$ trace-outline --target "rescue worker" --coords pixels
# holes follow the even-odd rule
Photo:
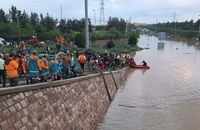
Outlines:
[[[43,54],[41,54],[37,57],[39,57],[39,62],[40,74],[41,82],[43,82],[47,81],[49,74],[48,70],[49,68],[47,65],[46,67],[44,63],[45,57],[44,59]]]
[[[105,69],[108,70],[110,63],[110,59],[107,51],[106,51],[103,57],[103,61]]]
[[[42,60],[45,66],[48,67],[49,65],[49,63],[47,59],[47,54],[43,54],[42,56]]]
[[[78,66],[76,62],[75,61],[74,55],[72,52],[71,57],[72,57],[70,65],[71,75],[73,77],[74,77],[78,76],[79,72],[78,70]]]
[[[25,63],[26,59],[25,54],[23,54],[20,56],[19,57],[18,65],[19,64],[18,72],[21,78],[22,74],[26,75],[26,68]]]
[[[2,77],[3,82],[2,83],[2,87],[6,87],[6,75],[4,66],[5,62],[5,60],[3,60],[3,56],[4,55],[0,54],[0,77],[1,75],[0,79]]]
[[[147,66],[146,60],[145,62],[144,60],[140,63],[143,63],[143,66]]]
[[[98,65],[98,68],[103,71],[104,71],[104,65],[103,61],[100,61]]]
[[[32,53],[29,58],[28,63],[29,72],[31,83],[33,84],[39,81],[39,71],[41,70],[39,58],[37,56],[37,51],[35,50],[33,50]]]
[[[57,76],[59,71],[58,68],[58,62],[56,61],[54,61],[53,57],[49,57],[49,69],[50,73],[52,76],[53,80],[57,80]]]
[[[136,65],[136,63],[134,59],[132,57],[131,59],[131,63],[132,65]]]
[[[2,53],[3,55],[3,59],[6,60],[9,56],[10,55],[5,52],[7,51],[3,51]]]
[[[9,54],[9,56],[5,61],[5,65],[6,75],[7,75],[9,79],[10,87],[17,86],[18,86],[18,73],[17,68],[18,70],[18,64],[14,59],[14,55],[13,54]]]
[[[78,58],[78,62],[80,65],[83,72],[84,72],[84,65],[86,62],[86,58],[83,52],[82,51]]]
[[[28,85],[29,84],[31,80],[29,72],[28,64],[29,54],[25,54],[24,61],[24,66],[26,67],[24,67],[26,71],[25,75],[26,79],[26,84]]]

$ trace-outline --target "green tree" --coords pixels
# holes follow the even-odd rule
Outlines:
[[[44,40],[48,37],[47,34],[48,36],[47,28],[46,28],[40,24],[37,24],[34,28],[36,32],[36,34],[38,37],[38,39],[43,40]]]
[[[124,19],[120,18],[120,19],[116,17],[111,18],[113,17],[109,17],[106,28],[106,30],[108,30],[113,27],[115,27],[118,31],[125,32],[126,27],[126,23]]]
[[[53,29],[48,32],[48,38],[49,40],[53,40],[55,36],[62,36],[62,34],[60,30],[56,27],[53,28]]]
[[[67,22],[66,19],[61,19],[59,23],[58,27],[63,34],[67,33],[67,28],[68,30],[67,26]]]
[[[67,21],[67,25],[66,23],[68,30],[68,34],[71,30],[73,31],[77,31],[81,32],[84,28],[85,30],[85,19],[82,18],[81,20],[75,19],[71,20],[73,19],[68,19]],[[89,32],[93,31],[92,30],[92,26],[90,20],[91,19],[88,19],[89,25]]]
[[[77,31],[72,31],[71,29],[70,33],[69,40],[74,41],[77,34],[81,33]]]
[[[8,22],[8,18],[7,13],[6,15],[3,9],[0,9],[0,22],[7,23]]]
[[[95,35],[96,39],[101,40],[103,40],[104,34],[102,31],[96,31],[94,35]]]
[[[136,45],[137,46],[138,39],[138,35],[137,32],[134,31],[134,33],[133,31],[129,38],[128,43],[128,44],[132,45]]]
[[[31,12],[30,19],[31,24],[34,26],[37,24],[39,24],[39,17],[37,13],[35,13]]]
[[[17,14],[19,18],[20,14],[18,13],[20,13],[15,6],[14,7],[12,4],[11,9],[9,9],[9,17],[10,21],[18,22],[17,21]]]
[[[53,19],[52,16],[51,18],[47,12],[47,17],[46,15],[44,19],[41,19],[41,24],[45,27],[46,27],[49,32],[52,28],[53,30],[53,27],[55,27],[58,21],[57,19]]]
[[[25,11],[24,11],[21,16],[20,20],[20,24],[23,26],[27,26],[25,25],[30,22],[30,21],[29,17]]]
[[[3,39],[4,38],[9,41],[9,40],[16,39],[17,39],[19,35],[18,28],[17,24],[13,22],[9,22],[11,23],[0,23],[0,35]]]
[[[74,41],[77,46],[81,48],[85,48],[85,36],[83,32],[79,33],[75,36],[75,41]]]
[[[36,35],[36,32],[33,25],[29,23],[27,23],[26,26],[25,25],[22,29],[21,27],[22,39],[23,40],[27,40],[31,38],[31,37]]]

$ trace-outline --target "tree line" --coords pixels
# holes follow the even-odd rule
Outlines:
[[[79,19],[59,19],[61,20],[55,19],[47,13],[45,16],[41,13],[40,15],[32,11],[30,15],[27,14],[25,10],[23,11],[18,10],[17,7],[16,7],[12,5],[7,14],[3,9],[0,9],[0,36],[8,41],[12,40],[19,41],[19,39],[26,41],[34,36],[37,36],[40,41],[45,40],[53,40],[55,36],[57,36],[64,37],[66,41],[75,41],[80,42],[81,38],[83,43],[84,41],[85,18]],[[127,34],[131,34],[135,28],[134,24],[127,23],[124,19],[115,17],[109,17],[108,21],[106,26],[93,26],[90,19],[88,19],[89,30],[90,36],[90,40],[92,41],[108,39],[114,40],[124,38],[128,38]]]
[[[195,23],[193,19],[190,20],[190,21],[180,22],[173,22],[159,23],[153,24],[146,26],[145,27],[156,32],[160,32],[161,31],[166,32],[170,34],[175,34],[185,37],[195,37],[200,38],[200,32],[199,34],[200,24],[200,19],[198,19]]]

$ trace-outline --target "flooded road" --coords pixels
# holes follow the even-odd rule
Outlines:
[[[138,45],[141,47],[148,47],[151,49],[147,49],[137,52],[134,57],[136,63],[140,64],[142,60],[146,61],[150,67],[150,70],[130,69],[125,82],[118,91],[104,118],[102,120],[97,127],[98,130],[200,130],[200,59],[199,45],[196,41],[179,39],[164,41],[164,43],[159,43],[157,37],[144,35],[140,37]]]

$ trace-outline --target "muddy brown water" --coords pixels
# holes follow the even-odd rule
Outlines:
[[[146,49],[135,53],[133,52],[134,59],[139,64],[143,60],[145,60],[151,68],[148,70],[135,69],[131,68],[126,76],[126,80],[119,89],[106,114],[102,120],[98,125],[96,129],[99,130],[200,130],[200,55],[199,44],[195,40],[176,39],[161,41],[165,43],[159,43],[157,37],[144,35],[140,37],[138,45],[142,47],[148,47],[151,49]]]

